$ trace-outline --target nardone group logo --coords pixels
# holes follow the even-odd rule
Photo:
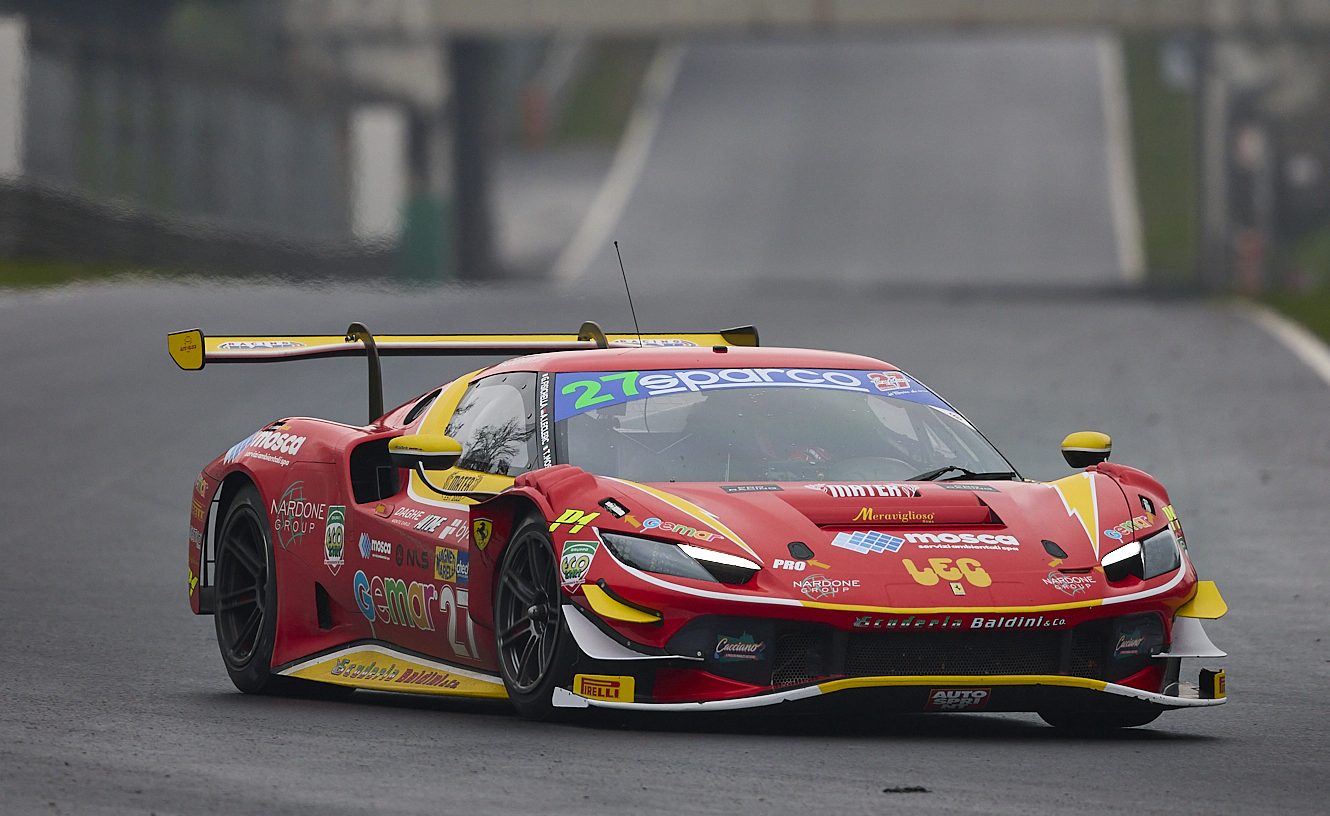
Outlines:
[[[270,513],[272,520],[274,537],[284,550],[301,541],[305,535],[315,530],[317,525],[325,521],[328,508],[326,503],[309,501],[304,497],[304,481],[294,481],[283,493],[280,498],[271,502]]]

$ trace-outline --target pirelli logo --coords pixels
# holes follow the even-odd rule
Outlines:
[[[634,702],[634,678],[630,676],[610,676],[577,674],[574,678],[573,691],[580,696],[590,699],[617,702]]]

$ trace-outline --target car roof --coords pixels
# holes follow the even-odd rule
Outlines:
[[[555,352],[520,357],[497,364],[483,372],[483,376],[517,371],[558,372],[680,369],[742,368],[803,368],[869,370],[898,370],[895,366],[867,356],[824,350],[772,347],[717,346],[713,347],[618,348]]]

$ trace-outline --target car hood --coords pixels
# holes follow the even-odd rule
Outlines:
[[[1084,601],[1112,594],[1098,565],[1103,554],[1166,523],[1162,516],[1145,518],[1141,533],[1131,532],[1132,509],[1116,480],[1089,470],[1054,482],[779,483],[773,484],[675,483],[645,484],[597,477],[600,488],[626,515],[597,520],[601,527],[685,542],[757,560],[764,567],[755,579],[736,591],[786,595],[803,601],[915,608],[949,608],[1027,606]],[[1113,529],[1126,523],[1125,533]]]

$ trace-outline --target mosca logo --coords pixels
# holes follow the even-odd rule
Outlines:
[[[390,542],[374,539],[367,533],[362,532],[359,538],[359,550],[362,558],[376,558],[384,560],[392,560],[392,546]]]
[[[832,540],[832,545],[864,554],[888,552],[898,552],[905,543],[905,539],[878,531],[857,531],[853,532],[840,532]]]
[[[367,577],[364,571],[357,571],[353,580],[353,591],[357,605],[364,616],[372,623],[376,621],[428,631],[434,631],[435,627],[432,617],[431,603],[437,598],[438,592],[433,585],[413,582],[408,586],[403,580],[397,578]]]
[[[928,532],[930,533],[902,533],[906,542],[921,545],[971,545],[957,548],[1016,550],[1021,544],[1015,536],[1001,534],[940,533]],[[949,547],[931,547],[944,549]],[[926,549],[930,547],[920,547]]]

